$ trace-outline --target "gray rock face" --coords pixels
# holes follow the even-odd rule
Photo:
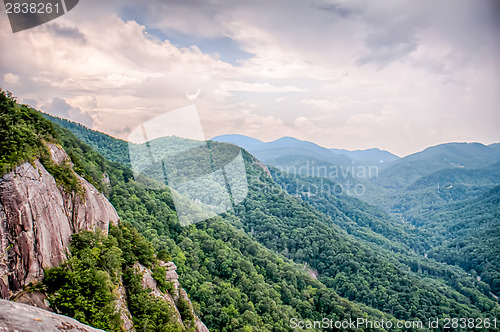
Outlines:
[[[185,326],[184,322],[183,322],[176,303],[180,297],[189,303],[190,310],[194,317],[195,321],[194,320],[195,326],[194,327],[196,332],[209,332],[208,328],[205,325],[195,313],[191,302],[185,290],[181,286],[178,280],[178,276],[176,272],[177,268],[173,262],[166,262],[160,261],[160,266],[166,267],[166,272],[165,279],[173,284],[174,288],[173,298],[169,293],[162,293],[157,286],[156,282],[152,276],[151,270],[138,263],[134,265],[136,271],[142,274],[142,287],[151,289],[151,294],[167,302],[174,311],[178,322],[183,326]]]
[[[142,287],[145,289],[149,288],[151,290],[151,294],[158,298],[159,298],[168,303],[169,307],[174,309],[174,314],[175,312],[176,319],[181,326],[184,326],[181,316],[178,310],[174,299],[168,292],[166,293],[161,292],[159,288],[157,287],[157,283],[152,276],[152,271],[139,263],[135,263],[134,268],[137,272],[142,274]]]
[[[266,175],[272,179],[272,175],[268,167],[266,166],[260,161],[256,158],[252,156],[252,161],[263,170]]]
[[[114,290],[114,294],[116,297],[115,311],[119,313],[123,323],[122,327],[129,332],[135,332],[133,325],[132,317],[128,309],[127,305],[127,301],[126,290],[122,282],[121,277],[117,288]]]
[[[116,223],[119,218],[114,208],[104,196],[93,186],[79,176],[80,183],[84,191],[83,195],[68,193],[58,186],[54,178],[47,171],[39,161],[32,163],[25,163],[19,166],[13,171],[0,178],[0,298],[8,299],[31,282],[38,282],[43,276],[43,269],[57,266],[65,260],[72,233],[82,230],[94,230],[99,227],[106,234],[110,223]],[[60,163],[69,158],[63,150],[53,145],[50,148],[54,162]]]
[[[53,332],[69,331],[70,332],[104,332],[83,324],[73,319],[66,316],[60,315],[41,309],[28,305],[4,300],[0,300],[0,331],[11,332],[32,332],[36,331]]]
[[[23,291],[23,287],[32,282],[36,283],[43,278],[44,269],[58,266],[66,259],[72,234],[79,231],[99,229],[107,235],[109,223],[114,224],[120,219],[117,212],[105,196],[83,178],[77,175],[84,194],[69,193],[60,187],[39,161],[19,165],[14,171],[0,177],[0,331],[72,331],[87,332],[102,331],[80,323],[72,318],[52,313],[44,293]],[[195,318],[195,331],[200,332],[208,332],[207,328],[195,314],[187,294],[180,286],[175,264],[171,262],[160,262],[167,270],[165,278],[174,285],[174,296],[159,290],[150,270],[138,263],[134,266],[143,276],[143,287],[151,289],[153,295],[167,302],[173,309],[179,323],[184,326],[175,302],[181,297],[188,301]],[[116,309],[123,321],[123,329],[131,332],[135,331],[130,313],[127,307],[126,291],[121,281],[114,291],[116,298]],[[65,151],[53,144],[47,144],[52,158],[56,164],[68,163],[72,166]],[[10,299],[16,302],[1,300]]]

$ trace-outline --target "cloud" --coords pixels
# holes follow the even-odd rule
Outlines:
[[[72,121],[78,122],[88,127],[92,127],[93,121],[92,117],[87,113],[78,108],[74,107],[69,104],[63,99],[58,98],[54,98],[50,103],[45,104],[40,107],[45,112],[54,116],[63,118],[68,119]]]
[[[310,119],[304,116],[300,116],[295,119],[294,124],[300,131],[304,131],[310,133],[319,134],[323,131],[321,129],[310,121]]]
[[[349,98],[344,97],[340,97],[333,100],[327,99],[301,99],[301,103],[312,106],[317,109],[323,112],[332,112],[348,108],[349,107],[362,104],[362,102],[358,100],[354,100]]]
[[[32,99],[54,112],[92,123],[94,128],[125,139],[129,129],[162,113],[190,104],[189,95],[195,100],[205,132],[210,136],[228,133],[244,133],[263,139],[274,139],[286,135],[311,140],[329,147],[365,148],[369,145],[396,151],[401,154],[421,148],[422,144],[435,144],[462,137],[487,142],[500,141],[497,125],[500,120],[497,110],[500,69],[499,64],[498,11],[486,0],[479,5],[466,0],[440,1],[411,1],[317,0],[313,3],[287,0],[239,2],[189,1],[167,1],[153,0],[146,3],[118,0],[103,1],[89,0],[54,22],[13,35],[6,20],[0,20],[0,43],[6,50],[0,57],[0,75],[3,87],[24,100]],[[389,104],[396,112],[382,111]],[[226,43],[203,44],[221,40],[231,41]]]
[[[84,34],[77,28],[73,26],[66,26],[55,22],[42,25],[42,28],[49,32],[51,35],[56,36],[84,44],[87,40]]]
[[[76,96],[68,99],[68,102],[75,107],[79,108],[88,109],[93,109],[97,108],[97,100],[95,96],[91,96],[87,95],[88,96]]]
[[[3,82],[6,84],[19,84],[20,82],[20,78],[18,75],[11,73],[7,73],[3,75]]]
[[[268,83],[248,83],[240,81],[233,81],[222,84],[222,89],[228,91],[235,91],[258,92],[270,93],[285,92],[304,92],[308,90],[290,85],[282,86],[275,86]]]

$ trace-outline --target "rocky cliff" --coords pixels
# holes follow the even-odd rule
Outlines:
[[[107,233],[109,223],[116,223],[119,218],[114,208],[109,202],[95,187],[79,176],[78,179],[83,190],[81,193],[67,192],[62,186],[58,185],[53,177],[38,160],[31,163],[27,162],[16,167],[14,171],[7,174],[0,178],[0,298],[8,299],[31,282],[35,283],[43,277],[43,269],[57,266],[66,258],[68,246],[73,233],[82,230],[93,230],[98,228]],[[59,164],[68,160],[66,153],[60,148],[50,143],[49,148],[54,162]]]
[[[194,312],[192,304],[185,290],[181,286],[179,282],[179,278],[176,272],[177,268],[173,262],[166,262],[160,261],[160,266],[166,267],[165,280],[171,283],[173,287],[172,292],[163,292],[158,288],[157,284],[152,275],[151,270],[138,263],[134,264],[134,268],[138,273],[142,274],[142,286],[151,290],[151,294],[167,302],[174,311],[178,322],[185,328],[194,328],[196,332],[209,332],[208,328],[205,325]],[[188,304],[190,313],[194,319],[194,324],[191,324],[184,322],[178,309],[178,304],[181,299],[184,300]]]
[[[109,224],[115,224],[119,219],[117,212],[105,196],[91,184],[75,173],[80,190],[76,191],[69,191],[51,175],[38,159],[31,163],[26,162],[18,166],[11,172],[0,178],[0,299],[9,299],[18,303],[0,301],[0,330],[10,331],[59,330],[97,331],[70,318],[50,313],[51,309],[45,295],[39,291],[24,291],[25,287],[31,283],[35,284],[43,278],[44,269],[59,266],[68,256],[68,249],[72,234],[84,230],[92,231],[99,229],[107,235]],[[174,290],[172,294],[161,292],[152,276],[152,271],[138,263],[134,267],[143,277],[143,287],[151,289],[152,294],[167,302],[174,310],[178,322],[183,328],[203,332],[208,332],[207,328],[195,314],[191,303],[186,293],[180,286],[174,262],[161,262],[167,271],[165,279],[173,284]],[[120,279],[114,290],[116,301],[115,307],[123,323],[122,328],[127,331],[134,331],[132,317],[127,307],[127,292]],[[53,144],[47,144],[53,162],[58,165],[67,164],[74,166],[63,149]],[[180,297],[185,300],[194,319],[194,323],[183,321],[177,306]]]

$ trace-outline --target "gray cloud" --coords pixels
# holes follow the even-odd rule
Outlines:
[[[53,23],[49,23],[41,26],[45,29],[52,34],[59,37],[66,38],[75,42],[82,43],[82,44],[86,43],[86,37],[78,28],[74,27],[65,26],[55,22]]]
[[[348,4],[342,3],[327,3],[323,4],[313,4],[312,6],[325,11],[329,12],[342,18],[347,19],[351,18],[359,13],[358,9],[354,7],[349,7]]]
[[[7,76],[11,90],[20,97],[51,101],[44,110],[88,124],[92,121],[87,111],[92,112],[94,128],[123,137],[134,124],[161,112],[187,105],[186,91],[203,91],[197,103],[203,123],[210,136],[231,132],[247,133],[262,139],[273,139],[287,135],[315,141],[326,146],[360,149],[373,144],[403,155],[429,145],[451,140],[499,141],[498,112],[499,65],[500,0],[375,0],[316,0],[312,2],[295,0],[209,1],[153,0],[139,4],[130,0],[87,0],[53,23],[13,36],[0,30],[0,43],[10,50],[0,55],[0,78],[6,73],[16,73],[21,84],[14,85],[14,76]],[[277,87],[293,86],[300,93],[281,90]],[[97,98],[98,106],[84,101],[90,96]],[[299,130],[297,123],[310,130]]]
[[[88,113],[84,112],[79,108],[74,107],[67,103],[64,99],[58,98],[54,98],[51,102],[41,106],[42,111],[55,116],[71,120],[72,121],[78,122],[88,127],[92,127],[93,123],[93,119]]]

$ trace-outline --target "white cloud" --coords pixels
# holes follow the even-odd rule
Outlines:
[[[268,83],[248,83],[240,81],[231,81],[226,83],[222,83],[221,86],[222,89],[228,91],[235,91],[258,92],[270,93],[283,92],[304,92],[308,90],[290,85],[282,86],[278,86],[272,85]]]
[[[320,134],[322,131],[321,129],[310,121],[310,119],[304,116],[300,116],[295,119],[294,123],[298,130],[307,132],[308,133]]]
[[[88,127],[92,127],[93,123],[93,118],[86,112],[80,109],[69,104],[63,99],[58,98],[54,98],[53,100],[46,104],[41,105],[40,108],[44,110],[45,112],[54,116],[63,118],[68,119],[72,121],[78,122],[87,126]]]
[[[301,103],[312,106],[317,109],[323,112],[332,112],[344,109],[351,106],[359,105],[363,104],[363,102],[345,97],[340,97],[333,100],[325,99],[301,99]]]
[[[7,73],[3,75],[3,82],[6,84],[19,84],[20,82],[20,78],[18,75],[11,73]]]
[[[190,104],[189,96],[195,100],[205,132],[210,136],[227,133],[247,134],[266,140],[288,135],[310,140],[329,147],[365,148],[373,145],[403,154],[443,141],[464,139],[488,142],[499,141],[498,89],[500,85],[499,46],[488,5],[478,5],[462,0],[437,2],[431,1],[368,2],[364,1],[317,1],[313,6],[309,2],[277,0],[227,3],[153,0],[147,3],[112,0],[104,2],[90,0],[81,3],[71,12],[51,23],[15,34],[11,33],[7,20],[0,20],[0,44],[8,49],[0,57],[0,72],[3,88],[12,90],[19,98],[35,100],[41,105],[52,105],[56,97],[67,103],[75,116],[85,114],[90,117],[95,128],[124,138],[136,124],[168,111]],[[235,64],[223,62],[215,53],[224,54],[225,48],[205,50],[204,44],[216,45],[216,38],[228,38],[251,56]],[[137,15],[137,20],[123,20],[115,14],[127,11],[127,17]]]

